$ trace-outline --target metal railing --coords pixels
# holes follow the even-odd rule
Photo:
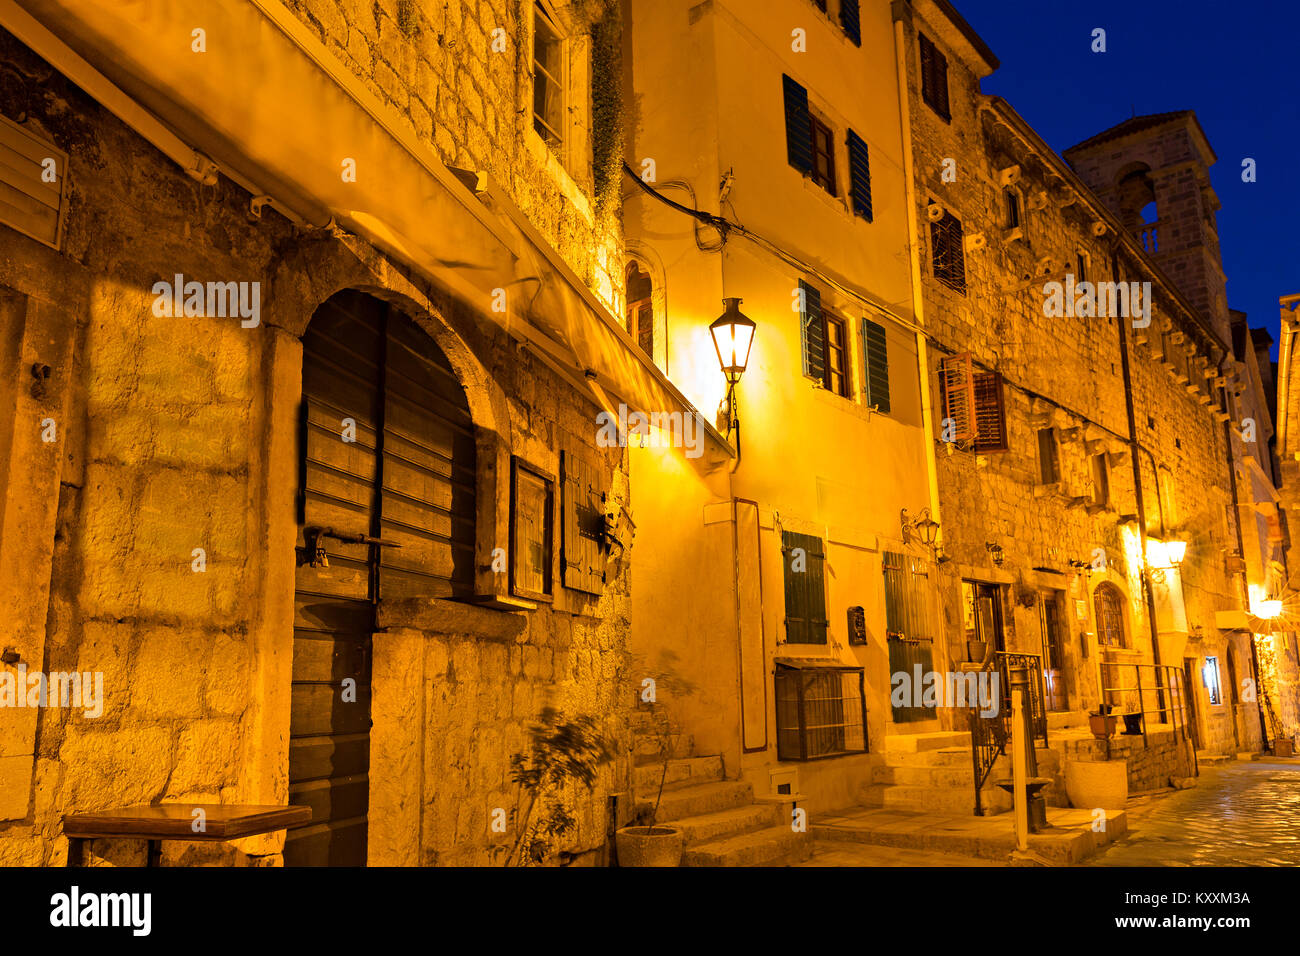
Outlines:
[[[999,677],[996,714],[985,716],[977,708],[969,711],[976,815],[983,815],[982,789],[999,757],[1005,754],[1011,738],[1010,705],[1012,688],[1018,686],[1025,690],[1031,752],[1035,741],[1040,741],[1043,747],[1047,746],[1046,697],[1041,657],[1037,655],[997,651],[981,670],[979,679],[985,682],[996,669]]]
[[[1148,743],[1149,715],[1155,715],[1157,724],[1169,726],[1176,738],[1190,743],[1189,722],[1190,718],[1182,671],[1177,666],[1119,662],[1102,660],[1098,664],[1098,678],[1102,702],[1111,704],[1118,716],[1139,714],[1144,745]],[[1198,767],[1193,748],[1191,766]],[[1131,673],[1131,682],[1124,679]]]

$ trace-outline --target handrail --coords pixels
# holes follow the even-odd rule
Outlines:
[[[1175,738],[1191,743],[1191,736],[1188,729],[1190,718],[1182,671],[1177,666],[1103,660],[1098,660],[1098,685],[1102,702],[1121,709],[1120,714],[1141,714],[1144,744],[1148,741],[1148,715],[1157,715],[1157,723],[1171,725]],[[1134,682],[1125,686],[1123,679],[1125,669],[1133,669]],[[1115,686],[1107,685],[1106,668],[1114,669]],[[1191,762],[1197,773],[1199,769],[1193,748],[1193,758]],[[1144,671],[1152,675],[1149,683],[1143,680]],[[1155,700],[1151,702],[1148,695],[1155,690]]]
[[[1009,736],[1009,722],[1001,700],[1001,688],[999,688],[998,710],[992,717],[984,717],[976,706],[969,711],[975,798],[974,815],[983,816],[982,789],[999,756],[1004,755]],[[992,672],[997,661],[997,653],[990,653],[979,671],[980,676],[987,681],[987,675]]]

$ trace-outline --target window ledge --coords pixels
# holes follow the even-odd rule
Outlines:
[[[377,609],[377,625],[380,630],[413,629],[430,633],[466,635],[490,640],[511,641],[527,627],[527,617],[519,613],[500,613],[504,610],[515,612],[525,610],[523,606],[506,607],[499,604],[482,606],[464,601],[433,598],[404,598],[396,600],[380,600]],[[488,601],[501,602],[502,596],[487,596]]]

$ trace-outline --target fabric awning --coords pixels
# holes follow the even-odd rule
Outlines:
[[[694,412],[694,407],[635,346],[621,325],[503,196],[480,178],[481,195],[494,201],[490,208],[354,78],[298,19],[275,0],[16,0],[19,7],[189,144],[303,219],[322,225],[332,220],[406,262],[504,328],[599,387],[634,410]],[[713,426],[704,420],[715,454],[732,452]],[[356,160],[356,182],[345,182],[341,174],[344,158]],[[506,288],[506,312],[492,312],[493,292]],[[192,52],[192,30],[204,29],[206,52]]]

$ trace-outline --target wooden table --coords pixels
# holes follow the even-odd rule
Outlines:
[[[148,842],[147,867],[159,866],[162,840],[218,842],[271,832],[311,822],[312,812],[309,806],[238,805],[174,803],[155,805],[143,805],[92,812],[68,814],[63,817],[64,834],[69,840],[68,866],[84,866],[85,843],[90,839],[119,838],[143,839]],[[202,829],[196,832],[195,825],[198,820],[203,820]],[[195,815],[196,810],[204,811],[200,817]]]

